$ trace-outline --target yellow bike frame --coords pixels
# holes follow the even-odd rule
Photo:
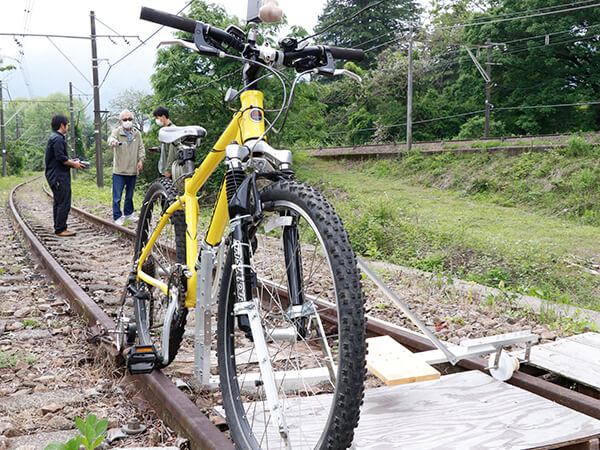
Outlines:
[[[183,195],[178,197],[167,209],[160,218],[159,222],[142,251],[137,266],[137,281],[141,280],[162,290],[168,296],[168,285],[142,271],[142,266],[163,229],[174,212],[183,209],[185,214],[186,230],[186,264],[191,274],[187,281],[187,289],[185,303],[185,307],[194,307],[196,303],[196,290],[197,274],[195,265],[198,253],[197,230],[199,211],[198,201],[196,195],[225,156],[225,147],[234,141],[242,144],[251,139],[261,138],[265,132],[263,101],[263,94],[259,91],[253,90],[243,92],[240,97],[242,106],[241,110],[235,113],[231,121],[216,143],[213,149],[194,172],[193,176],[185,179],[185,186]],[[221,242],[229,217],[225,183],[223,181],[206,235],[205,240],[210,246],[216,246]]]

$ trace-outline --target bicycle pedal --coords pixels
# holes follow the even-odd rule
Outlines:
[[[154,369],[157,363],[157,357],[155,348],[151,345],[141,346],[133,346],[127,355],[126,362],[127,368],[131,374],[140,374],[151,373]]]

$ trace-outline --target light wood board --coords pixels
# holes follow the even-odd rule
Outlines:
[[[355,448],[384,450],[397,449],[409,450],[442,449],[521,449],[548,446],[568,442],[574,443],[600,436],[600,421],[518,388],[496,380],[476,370],[444,376],[437,380],[398,386],[388,386],[366,391],[360,422],[355,435]],[[296,428],[290,429],[293,449],[312,449],[318,437],[317,433],[328,414],[327,405],[329,396],[301,398],[301,406],[295,404],[295,399],[287,399],[284,409],[287,414],[298,415],[302,418],[288,422],[299,424]],[[256,413],[254,423],[258,426],[263,417],[268,420],[268,413],[263,414],[261,404],[249,406]],[[275,439],[278,433],[273,426],[268,439]]]
[[[590,332],[579,335],[532,347],[529,364],[557,374],[586,385],[600,390],[600,334]],[[524,350],[513,353],[520,358],[524,358]]]
[[[426,362],[416,358],[412,352],[389,336],[380,336],[367,339],[368,348],[367,361],[367,368],[388,386],[411,383],[421,381],[431,380],[440,378],[440,373]]]

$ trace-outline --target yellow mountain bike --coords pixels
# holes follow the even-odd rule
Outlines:
[[[356,259],[339,216],[319,192],[293,178],[291,151],[274,149],[266,142],[266,134],[290,105],[298,78],[306,73],[356,75],[334,67],[335,58],[361,60],[362,50],[322,46],[299,47],[295,39],[287,38],[280,42],[280,51],[266,45],[257,45],[257,28],[253,24],[247,34],[233,25],[224,30],[193,20],[143,7],[141,18],[194,34],[194,41],[171,41],[207,56],[234,58],[242,63],[244,88],[239,96],[241,105],[207,157],[194,170],[197,145],[207,132],[199,126],[161,128],[158,140],[178,145],[178,164],[182,169],[183,193],[179,194],[171,180],[162,178],[150,185],[139,216],[133,268],[128,284],[136,317],[122,331],[131,348],[126,361],[131,373],[141,373],[165,366],[173,360],[182,341],[188,308],[196,307],[196,321],[210,320],[210,315],[199,314],[200,297],[203,308],[216,298],[218,377],[226,416],[234,442],[241,448],[346,448],[351,445],[362,402],[366,347],[365,338],[364,300]],[[227,170],[209,226],[202,240],[197,239],[199,208],[196,194],[223,159]],[[261,71],[267,69],[282,82],[285,102],[274,122],[266,128],[262,93],[255,88]],[[299,73],[288,94],[283,75],[275,68],[294,67]],[[231,103],[239,94],[230,90],[227,101]]]

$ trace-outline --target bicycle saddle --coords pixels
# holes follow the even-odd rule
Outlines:
[[[195,138],[202,138],[206,136],[206,131],[203,127],[197,126],[186,126],[182,127],[174,126],[169,127],[164,127],[159,130],[159,142],[166,144],[170,144],[183,139],[192,137]]]

